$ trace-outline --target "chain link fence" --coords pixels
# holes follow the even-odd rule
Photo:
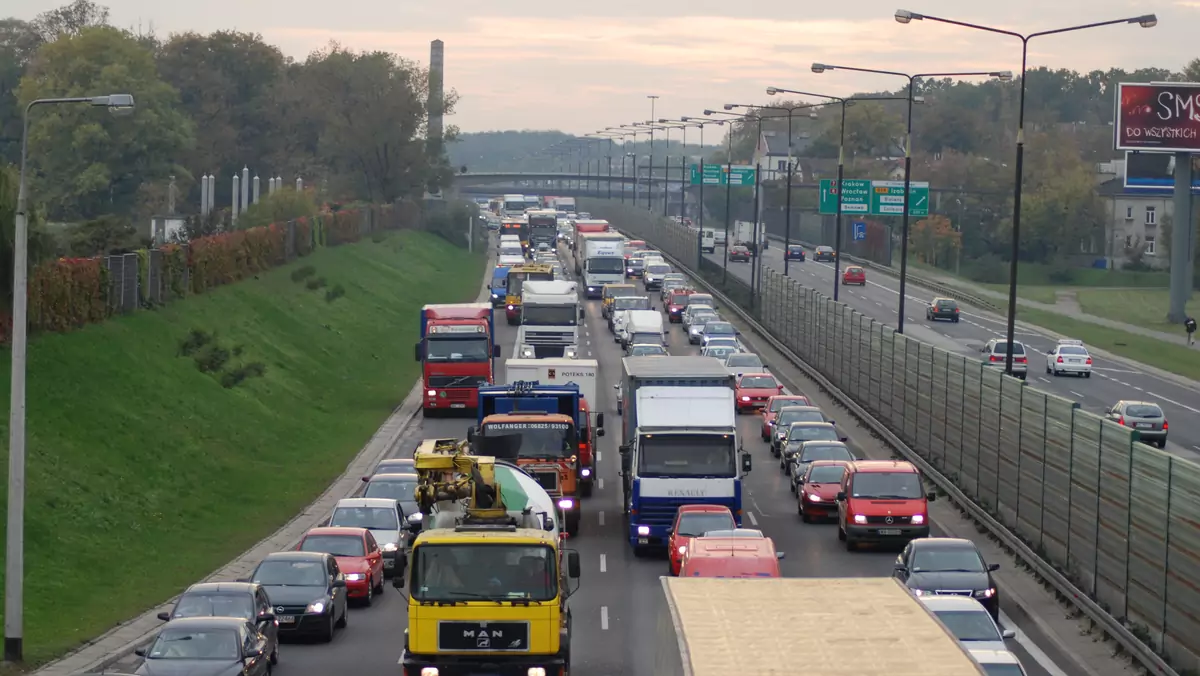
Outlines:
[[[791,350],[864,408],[1074,583],[1143,642],[1177,666],[1195,668],[1200,645],[1200,466],[1139,442],[1135,431],[1080,409],[1077,403],[1039,390],[979,361],[924,344],[770,269],[765,269],[756,299],[749,285],[700,255],[695,231],[620,203],[588,199],[582,207],[632,235],[644,239],[723,292]]]

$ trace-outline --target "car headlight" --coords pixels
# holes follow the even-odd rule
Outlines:
[[[398,547],[396,543],[392,542],[388,542],[380,545],[381,550],[385,552],[393,552],[397,551]]]
[[[918,515],[913,515],[911,519],[911,523],[915,525],[919,525],[924,524],[925,520],[925,516],[921,514],[916,514]]]
[[[686,546],[679,546],[677,549],[677,553],[680,555],[685,555],[687,550]]]
[[[819,495],[815,494],[808,494],[808,499],[813,502],[821,502],[821,499]]]
[[[575,359],[577,356],[577,352],[575,347],[569,347],[564,349],[564,358],[571,359]]]
[[[345,575],[345,579],[350,582],[359,581],[365,580],[366,575],[359,573],[351,573]]]
[[[638,526],[637,531],[638,536],[647,536],[650,534],[650,530],[649,526]]]
[[[927,593],[923,590],[919,589],[914,589],[910,591],[912,591],[914,595],[919,597],[924,595]]]
[[[581,470],[581,476],[586,478],[587,477],[591,476],[591,470],[586,468],[585,468]]]
[[[510,311],[515,309],[515,307],[513,304],[509,304],[508,306],[507,304],[507,310],[511,310]]]
[[[526,676],[546,676],[546,669],[543,667],[529,667]]]
[[[527,359],[531,359],[535,358],[535,350],[530,346],[523,346],[520,351],[521,357]]]
[[[988,589],[978,590],[973,593],[976,598],[981,598],[985,599],[990,598],[994,596],[996,592],[996,588],[986,588]]]
[[[440,673],[438,668],[434,667],[422,667],[420,674],[422,676],[439,676]]]
[[[319,614],[323,613],[327,605],[328,601],[327,599],[322,599],[311,602],[306,608],[306,613]]]
[[[865,515],[857,514],[854,517],[854,522],[857,524],[864,524],[867,522],[867,518]]]
[[[429,389],[426,394],[430,397],[434,397],[437,395],[437,391],[432,389]]]
[[[571,499],[565,498],[558,501],[558,508],[565,510],[571,510],[574,506],[574,501]]]
[[[742,396],[740,400],[749,402],[751,398],[748,396]]]

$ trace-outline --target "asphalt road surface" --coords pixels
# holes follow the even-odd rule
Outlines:
[[[1121,399],[1156,401],[1165,411],[1170,427],[1167,450],[1187,459],[1200,461],[1200,388],[1187,387],[1146,372],[1131,364],[1095,361],[1093,377],[1055,376],[1045,373],[1046,363],[1045,353],[1054,346],[1056,340],[1041,333],[1022,331],[1019,326],[1015,338],[1024,343],[1029,351],[1029,385],[1079,403],[1084,410],[1100,415]],[[926,320],[925,310],[934,293],[910,284],[906,289],[905,334],[943,349],[975,358],[988,339],[1005,337],[1005,318],[988,313],[963,312],[960,323]],[[897,320],[899,280],[889,275],[868,270],[867,286],[842,286],[838,298],[865,315],[895,328]],[[834,264],[813,262],[808,250],[808,261],[790,261],[790,276],[800,283],[833,297]],[[783,245],[772,241],[764,256],[765,266],[783,274]],[[747,282],[751,280],[751,264],[729,263],[729,273]],[[723,261],[723,250],[719,248],[715,253],[705,255],[720,266]]]

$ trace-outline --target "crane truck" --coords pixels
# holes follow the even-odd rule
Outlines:
[[[537,487],[513,480],[523,473],[494,457],[469,455],[456,439],[427,441],[414,455],[415,470],[419,477],[415,495],[422,516],[421,532],[414,538],[408,575],[394,579],[393,585],[401,589],[407,576],[409,592],[407,606],[408,621],[400,663],[402,676],[417,676],[489,673],[569,676],[572,627],[568,598],[579,589],[580,563],[578,552],[563,550],[552,515],[538,511]]]

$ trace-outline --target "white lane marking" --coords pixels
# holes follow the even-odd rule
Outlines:
[[[1117,373],[1138,374],[1141,372],[1131,370],[1123,369],[1105,368],[1101,368],[1097,367],[1092,370],[1095,371],[1101,371]]]
[[[597,463],[598,465],[601,460],[602,456],[602,451],[597,450],[596,455],[596,465]]]
[[[1039,375],[1038,379],[1044,382],[1048,383],[1052,382],[1050,380],[1044,377],[1040,376]]]
[[[603,478],[599,478],[597,482],[599,490],[603,490],[604,486],[604,480]]]
[[[1059,668],[1050,657],[1041,650],[1004,612],[1000,613],[1001,624],[1006,628],[1013,630],[1015,634],[1015,639],[1044,670],[1051,676],[1066,676],[1066,673]]]
[[[1193,448],[1194,449],[1198,451],[1200,451],[1200,445],[1194,445]]]
[[[1083,399],[1084,395],[1074,391],[1069,391],[1070,393],[1078,398]]]
[[[605,554],[600,554],[600,572],[602,573],[606,572],[607,568],[607,560]]]
[[[1147,392],[1150,396],[1188,410],[1194,413],[1200,414],[1200,409],[1197,409],[1170,399],[1158,394],[1151,392]]]
[[[757,519],[752,511],[747,511],[746,514],[747,517],[753,526],[757,527],[758,523]]]
[[[601,629],[607,631],[609,626],[608,606],[602,606],[600,610],[601,620]]]
[[[600,527],[605,525],[605,515],[604,511],[599,511],[598,514],[598,519]]]
[[[1143,388],[1135,386],[1134,389],[1137,391],[1141,392],[1145,392],[1145,390]]]

